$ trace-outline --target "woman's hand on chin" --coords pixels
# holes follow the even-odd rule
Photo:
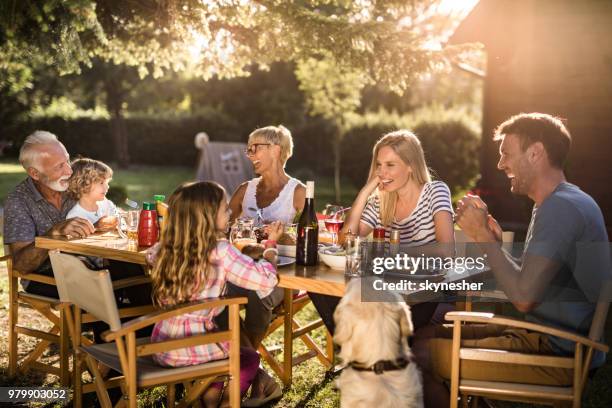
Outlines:
[[[374,175],[366,184],[362,189],[362,191],[366,193],[369,197],[370,193],[371,195],[379,186],[382,190],[383,184],[381,179],[378,175]]]

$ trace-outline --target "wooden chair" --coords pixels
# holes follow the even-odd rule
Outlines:
[[[316,356],[327,370],[333,367],[334,355],[333,340],[330,334],[326,329],[326,345],[324,350],[309,336],[312,331],[324,325],[321,318],[302,326],[294,316],[311,302],[306,292],[302,292],[295,294],[290,290],[285,290],[285,297],[282,305],[275,310],[273,319],[267,332],[266,337],[282,326],[284,327],[283,356],[283,361],[278,361],[273,352],[262,344],[258,350],[261,356],[270,366],[279,377],[285,386],[289,386],[292,381],[292,368]],[[293,343],[294,339],[300,339],[309,350],[294,358],[293,353]]]
[[[157,311],[122,324],[113,293],[113,288],[108,270],[91,271],[76,257],[51,250],[50,257],[68,324],[71,329],[76,361],[85,360],[94,380],[94,386],[101,404],[104,408],[112,406],[106,388],[119,385],[123,393],[123,398],[117,405],[133,408],[137,407],[137,389],[165,384],[168,389],[168,406],[175,406],[174,384],[185,383],[187,392],[184,399],[178,406],[188,406],[196,402],[203,391],[216,379],[229,376],[230,405],[238,408],[240,404],[239,374],[240,370],[239,349],[239,305],[246,303],[247,298],[219,298],[206,300]],[[136,339],[136,331],[175,316],[229,305],[229,330],[155,343],[151,343],[149,337]],[[192,366],[174,368],[162,367],[156,364],[151,356],[159,352],[230,340],[229,358]],[[80,345],[81,309],[86,311],[97,318],[109,324],[110,330],[103,334],[106,344]],[[74,400],[77,407],[81,406],[83,387],[81,380],[80,364],[76,363],[74,371]],[[119,372],[121,376],[104,381],[98,367],[98,362]]]
[[[31,294],[19,289],[19,279],[24,279],[45,284],[56,286],[54,277],[33,273],[24,274],[14,268],[9,246],[5,245],[5,256],[0,258],[0,262],[6,262],[7,266],[9,290],[8,318],[9,322],[8,346],[9,354],[9,377],[15,377],[19,371],[26,372],[31,369],[58,376],[62,386],[70,385],[69,342],[69,334],[60,300],[56,298]],[[32,327],[19,325],[19,308],[28,308],[34,310],[50,322],[51,328],[47,331]],[[18,340],[20,335],[35,338],[39,340],[36,346],[20,360],[18,353]],[[149,278],[143,275],[142,277],[134,277],[113,281],[114,290],[142,284],[148,282]],[[59,344],[59,367],[54,364],[43,363],[39,360],[52,344]],[[139,307],[122,309],[121,317],[136,316],[140,315],[149,309]],[[82,319],[82,323],[90,323],[97,320],[92,316],[86,313]],[[81,342],[86,345],[94,344],[91,340],[83,336]]]
[[[600,342],[603,334],[612,291],[610,285],[605,285],[597,305],[588,337],[584,337],[568,331],[507,317],[499,316],[489,313],[461,312],[448,312],[445,318],[453,322],[452,362],[451,371],[451,408],[457,408],[459,394],[461,394],[463,406],[467,406],[467,397],[471,396],[522,402],[554,404],[571,402],[573,407],[580,407],[582,394],[586,383],[593,354],[596,349],[607,353],[610,347]],[[540,332],[572,341],[576,343],[574,357],[568,357],[537,355],[506,351],[461,347],[461,324],[494,324]],[[572,386],[555,386],[460,379],[461,360],[474,360],[492,362],[503,364],[516,364],[565,368],[574,370]]]
[[[10,378],[16,376],[18,371],[25,372],[31,369],[55,375],[59,377],[61,385],[68,386],[70,379],[68,359],[69,355],[69,344],[67,327],[60,305],[59,299],[31,294],[20,290],[18,279],[27,279],[31,281],[52,285],[56,285],[53,277],[32,273],[26,275],[12,267],[13,261],[9,251],[9,246],[5,244],[5,255],[0,260],[7,265],[9,291],[8,318],[9,322],[8,335],[9,362],[8,369]],[[19,307],[26,307],[34,310],[50,322],[51,327],[47,332],[38,328],[19,325]],[[31,337],[40,340],[35,347],[20,360],[18,353],[18,341],[19,335]],[[48,350],[51,344],[59,344],[59,367],[38,361],[44,352]]]

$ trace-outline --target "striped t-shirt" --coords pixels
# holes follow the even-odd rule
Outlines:
[[[450,191],[447,185],[441,181],[432,181],[424,185],[415,208],[411,214],[406,218],[400,221],[394,220],[385,233],[387,240],[389,237],[391,228],[400,230],[400,243],[410,245],[420,245],[428,243],[435,242],[435,232],[434,215],[439,211],[447,211],[453,215]],[[362,214],[360,221],[372,228],[378,227],[382,227],[380,215],[380,203],[378,195],[373,195],[369,200]]]

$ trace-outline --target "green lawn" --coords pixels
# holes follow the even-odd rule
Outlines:
[[[111,186],[124,186],[130,199],[141,202],[151,200],[154,194],[164,194],[168,198],[177,186],[183,182],[193,180],[195,174],[195,170],[185,167],[137,166],[131,166],[128,170],[115,169]],[[25,178],[25,172],[17,160],[9,160],[5,159],[0,162],[0,207],[4,201],[8,193],[21,181]],[[325,204],[333,202],[334,198],[333,180],[329,178],[316,179],[316,186],[315,199],[318,209],[324,208]],[[357,189],[347,183],[343,183],[342,204],[349,206],[357,193]]]

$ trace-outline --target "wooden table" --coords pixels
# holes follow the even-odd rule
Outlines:
[[[70,239],[62,237],[36,237],[35,242],[36,247],[51,250],[57,249],[63,252],[81,255],[92,256],[138,264],[146,265],[145,255],[147,248],[129,248],[127,240],[112,233],[103,234],[95,234],[83,239]],[[305,267],[294,264],[278,268],[279,286],[288,289],[304,290],[312,292],[336,296],[343,296],[345,288],[345,279],[342,271],[333,270],[321,263],[317,266]]]
[[[93,235],[83,239],[69,239],[61,237],[37,237],[35,241],[36,248],[57,249],[63,252],[99,257],[143,265],[147,265],[145,255],[147,248],[137,248],[129,247],[126,239],[118,237],[114,232]],[[309,292],[342,297],[345,291],[347,281],[342,271],[332,269],[320,262],[317,266],[302,266],[294,264],[278,268],[279,287],[291,290],[304,290]],[[442,282],[452,282],[464,279],[471,279],[488,271],[476,269],[462,274],[449,272]],[[416,295],[419,291],[404,291],[404,295]]]
[[[35,237],[35,247],[52,250],[56,249],[63,252],[89,256],[93,256],[136,264],[146,265],[145,253],[148,248],[134,248],[129,246],[127,240],[114,233],[97,233],[86,238],[80,239],[70,239],[63,237]]]

